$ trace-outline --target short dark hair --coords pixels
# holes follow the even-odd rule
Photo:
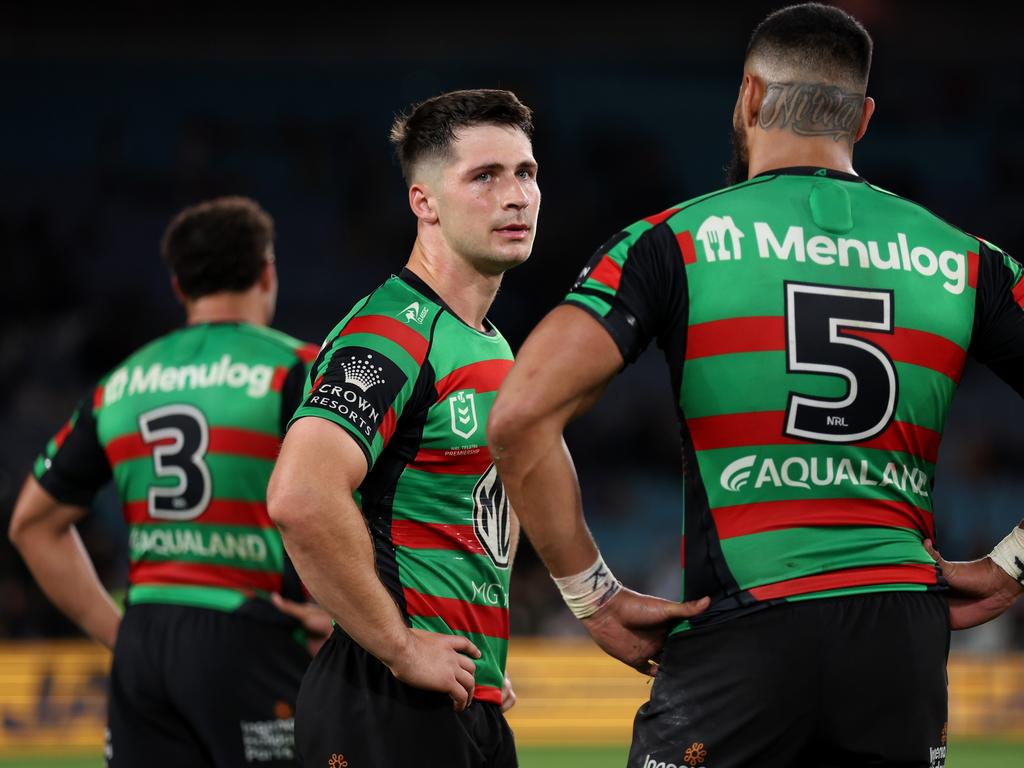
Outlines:
[[[275,232],[273,219],[256,201],[245,197],[234,196],[212,199],[187,208],[176,215],[167,228],[161,243],[161,254],[185,296],[193,300],[212,293],[245,291],[255,284],[268,260],[268,249],[274,244]]]
[[[757,57],[813,74],[830,83],[856,85],[861,92],[866,88],[872,55],[873,43],[869,33],[854,17],[840,9],[818,3],[804,3],[783,8],[767,16],[753,32],[747,49],[746,60]]]
[[[517,127],[532,139],[533,126],[531,110],[511,91],[492,89],[472,89],[444,93],[414,105],[409,112],[396,118],[390,131],[390,139],[395,149],[406,182],[411,184],[415,165],[426,157],[447,157],[459,129],[480,124],[490,124]]]

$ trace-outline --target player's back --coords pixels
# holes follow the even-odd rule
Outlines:
[[[272,329],[238,323],[188,325],[139,349],[99,383],[89,403],[83,403],[71,424],[52,442],[36,471],[42,480],[48,473],[74,470],[83,476],[83,486],[94,485],[103,473],[102,461],[113,476],[129,529],[131,603],[173,603],[233,610],[256,592],[281,592],[285,561],[280,536],[267,514],[265,493],[284,425],[301,395],[305,366],[316,350]],[[93,440],[103,453],[87,450]]]
[[[940,437],[974,332],[980,251],[994,262],[1004,257],[919,206],[845,174],[812,168],[771,173],[686,203],[634,225],[612,241],[569,298],[606,322],[622,307],[637,318],[647,337],[658,336],[669,362],[682,419],[687,481],[683,549],[683,594],[687,600],[710,594],[714,603],[702,621],[717,621],[773,601],[874,591],[935,589],[940,577],[921,541],[934,536],[931,493]],[[1018,268],[1006,260],[1013,284],[1020,278]]]

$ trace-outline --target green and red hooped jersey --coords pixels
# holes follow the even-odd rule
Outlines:
[[[769,172],[746,182],[679,205],[631,225],[607,242],[584,270],[565,302],[589,312],[610,334],[629,363],[655,338],[665,354],[680,415],[686,484],[681,549],[683,599],[712,596],[712,607],[692,624],[719,622],[776,602],[870,592],[943,588],[942,578],[921,542],[934,536],[932,491],[939,444],[949,407],[969,352],[1024,395],[1024,284],[1021,266],[995,247],[948,224],[920,206],[849,175],[823,169],[795,168]]]
[[[128,602],[189,605],[231,611],[244,609],[255,616],[279,621],[280,616],[268,601],[250,599],[276,591],[303,600],[302,587],[284,553],[282,541],[266,510],[266,489],[287,421],[301,400],[306,373],[318,350],[275,330],[236,322],[190,325],[148,343],[101,380],[35,462],[34,474],[43,487],[60,502],[85,506],[113,475],[128,526],[130,558]]]
[[[462,322],[423,281],[407,268],[360,302],[330,333],[313,368],[304,402],[293,420],[311,416],[336,422],[362,448],[369,470],[356,495],[374,541],[377,573],[413,628],[468,637],[483,653],[477,662],[475,698],[500,704],[509,635],[510,514],[508,502],[486,446],[486,422],[497,391],[512,363],[512,350],[494,327],[483,333]]]

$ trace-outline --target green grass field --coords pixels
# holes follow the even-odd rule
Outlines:
[[[520,761],[522,768],[624,768],[626,753],[625,748],[522,748],[520,752]],[[984,742],[961,742],[951,745],[947,768],[1020,768],[1024,763],[1024,743]],[[102,768],[103,761],[96,756],[26,757],[9,757],[0,755],[0,768]]]

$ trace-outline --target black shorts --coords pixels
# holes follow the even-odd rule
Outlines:
[[[294,765],[294,708],[301,677],[311,658],[291,628],[221,611],[179,606],[147,604],[129,607],[122,621],[115,648],[110,682],[108,764],[111,768],[182,768],[275,768]]]
[[[818,768],[876,766],[908,768],[944,768],[947,709],[946,661],[949,647],[948,603],[937,593],[892,592],[840,598],[817,599],[776,606],[728,622],[676,635],[668,641],[649,701],[641,707],[636,717],[628,768]]]
[[[336,768],[347,765],[356,768],[515,768],[517,764],[513,736],[497,704],[475,701],[462,713],[455,713],[448,695],[414,688],[397,680],[386,667],[337,628],[315,658],[303,680],[296,712],[296,745],[302,765],[311,768]]]

